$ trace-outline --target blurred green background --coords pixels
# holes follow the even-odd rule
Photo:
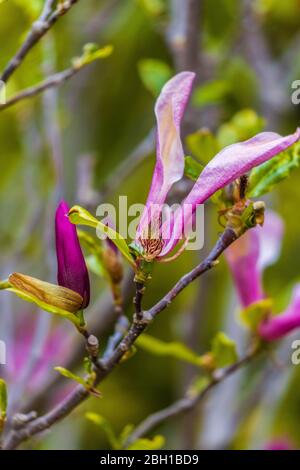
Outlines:
[[[224,145],[236,139],[232,118],[245,108],[255,122],[243,139],[251,136],[262,123],[257,116],[264,118],[264,127],[281,133],[292,133],[300,121],[300,107],[291,103],[292,81],[300,78],[300,0],[264,0],[250,1],[228,0],[200,0],[194,3],[200,11],[194,17],[197,33],[192,44],[185,44],[182,29],[186,0],[87,0],[78,2],[33,49],[8,83],[7,96],[36,83],[52,73],[69,67],[73,58],[80,55],[84,44],[93,42],[101,46],[112,43],[114,50],[111,56],[90,65],[60,87],[0,112],[0,210],[1,216],[0,239],[1,277],[5,277],[14,270],[55,282],[56,271],[53,232],[55,206],[59,197],[64,197],[70,205],[79,203],[92,210],[102,201],[117,203],[117,195],[127,195],[129,203],[145,202],[154,164],[153,127],[155,123],[153,109],[159,87],[168,76],[183,68],[191,68],[197,72],[197,81],[187,115],[183,133],[188,134],[204,126],[219,134]],[[165,448],[262,448],[273,436],[287,436],[296,446],[300,445],[299,417],[300,409],[300,368],[292,366],[282,369],[275,365],[261,362],[222,386],[198,411],[165,423],[154,432],[166,436]],[[101,387],[103,399],[92,398],[48,434],[26,445],[33,448],[101,449],[110,447],[104,432],[84,418],[84,411],[96,411],[109,420],[117,433],[128,423],[137,424],[149,414],[166,406],[181,396],[194,371],[193,367],[174,359],[154,356],[138,348],[138,353],[117,369]],[[148,333],[166,341],[183,341],[198,353],[203,353],[209,348],[212,337],[217,331],[224,330],[236,340],[241,354],[245,347],[245,331],[236,321],[237,302],[227,267],[223,259],[218,268],[187,288],[150,328]],[[300,275],[299,224],[300,172],[296,171],[266,198],[267,205],[280,213],[286,225],[281,258],[265,275],[266,292],[275,296],[286,290]],[[43,0],[8,0],[0,5],[1,71],[18,49],[33,21],[39,16]],[[219,230],[215,206],[207,204],[205,220],[205,248],[198,253],[187,252],[171,265],[156,265],[151,284],[144,298],[145,307],[150,306],[164,294],[182,274],[195,265],[216,240]],[[33,331],[39,327],[46,334],[57,322],[7,294],[1,294],[0,338],[8,341],[23,315],[29,321]],[[98,298],[108,293],[104,282],[91,274],[93,302],[85,314],[94,316],[101,331],[100,342],[103,348],[111,329],[103,318]],[[35,404],[41,412],[53,402],[53,396],[47,396]],[[18,404],[21,409],[31,396],[26,383]],[[64,361],[57,358],[47,372],[52,381],[57,375],[52,367]],[[16,386],[21,370],[9,385],[10,390]],[[23,357],[22,369],[30,357],[30,349]],[[82,360],[72,370],[82,371]],[[128,301],[127,311],[131,316],[132,306]],[[10,348],[8,362],[16,350]],[[55,388],[49,388],[49,395],[57,393]],[[68,379],[61,379],[64,386]]]

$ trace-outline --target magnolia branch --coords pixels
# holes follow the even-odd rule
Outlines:
[[[36,85],[28,88],[18,93],[10,99],[4,103],[0,105],[0,111],[12,106],[17,103],[21,101],[35,96],[51,88],[56,87],[60,85],[75,75],[81,68],[71,67],[70,68],[62,72],[57,73]]]
[[[155,317],[167,307],[180,293],[185,288],[197,278],[216,265],[219,258],[226,248],[232,244],[239,236],[230,228],[226,228],[205,260],[180,279],[174,286],[160,301],[147,311],[141,312],[140,319],[136,316],[126,335],[109,357],[105,359],[99,359],[97,365],[95,381],[93,385],[96,386],[119,364],[122,358],[131,348],[137,339],[145,330]],[[77,386],[64,400],[47,413],[29,423],[21,429],[11,431],[8,436],[4,444],[5,449],[15,449],[19,444],[42,431],[49,428],[55,423],[67,416],[81,403],[89,397],[89,391],[82,386]]]
[[[79,0],[67,0],[58,3],[57,8],[52,12],[53,0],[46,0],[43,10],[39,18],[33,24],[24,42],[13,58],[9,61],[0,78],[3,82],[7,82],[8,80],[15,71],[22,63],[25,58],[30,51],[39,41],[52,27],[57,22],[59,18],[67,13]]]
[[[143,437],[151,430],[170,418],[176,417],[195,408],[206,396],[210,391],[210,390],[247,364],[259,353],[258,349],[253,349],[241,359],[228,368],[216,370],[213,374],[211,380],[206,387],[197,393],[192,393],[188,391],[183,398],[179,399],[169,406],[161,410],[150,415],[136,427],[133,433],[128,438],[125,445],[128,446],[139,438]]]

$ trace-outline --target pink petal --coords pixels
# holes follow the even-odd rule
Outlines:
[[[264,294],[262,284],[262,272],[265,267],[275,262],[279,256],[283,231],[283,224],[282,220],[275,212],[268,210],[265,215],[265,221],[263,227],[258,226],[250,230],[228,247],[225,252],[225,256],[231,270],[234,281],[240,300],[242,306],[246,307],[259,300],[264,299]]]
[[[190,95],[195,74],[191,72],[181,72],[175,76],[165,84],[157,100],[155,108],[155,112],[157,123],[157,157],[150,191],[148,197],[146,207],[142,215],[138,230],[138,235],[141,233],[142,229],[152,216],[147,218],[147,208],[154,204],[159,205],[163,204],[169,191],[173,184],[182,178],[184,170],[184,154],[180,137],[180,123]]]
[[[254,137],[243,142],[230,145],[226,147],[215,156],[208,164],[200,175],[193,188],[183,203],[196,205],[204,202],[213,194],[221,188],[227,185],[253,168],[265,162],[295,143],[300,137],[300,128],[298,128],[295,133],[284,137],[276,133],[270,132],[265,132],[258,134]]]
[[[294,289],[291,302],[287,309],[281,314],[267,319],[261,323],[258,330],[261,337],[267,341],[273,341],[281,338],[287,334],[295,329],[300,328],[300,284],[297,284]]]
[[[254,167],[259,165],[270,159],[296,142],[300,137],[300,128],[298,128],[295,133],[284,137],[278,134],[271,132],[263,132],[246,141],[227,146],[214,157],[203,170],[191,191],[183,202],[183,205],[189,205],[195,210],[198,204],[204,203],[210,196],[239,177],[246,173]],[[183,229],[189,222],[183,215],[182,210],[177,210],[174,216],[174,228],[172,236],[172,241],[165,247],[164,254],[172,250],[178,241],[182,236]]]
[[[261,270],[263,270],[268,266],[272,265],[278,260],[281,250],[282,241],[284,230],[284,226],[282,218],[272,210],[268,209],[265,214],[265,218],[263,227],[257,227],[253,230],[257,230],[259,237],[260,248],[259,253],[258,265]]]
[[[294,446],[289,439],[284,437],[279,437],[281,438],[276,438],[266,444],[268,445],[265,446],[265,450],[273,451],[286,450],[293,450],[294,448]]]
[[[226,258],[231,270],[233,278],[239,297],[242,306],[246,307],[255,302],[264,298],[262,286],[261,273],[258,267],[259,251],[259,236],[257,232],[258,229],[252,229],[247,232],[230,246],[225,252]]]

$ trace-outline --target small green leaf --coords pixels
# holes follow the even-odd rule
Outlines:
[[[218,79],[206,83],[196,88],[194,92],[192,101],[195,106],[201,107],[206,106],[212,104],[218,104],[222,102],[228,95],[231,90],[231,85],[226,80]]]
[[[119,441],[115,434],[113,429],[109,421],[105,418],[99,414],[92,412],[86,412],[85,417],[99,427],[104,431],[111,446],[113,450],[120,450],[121,446]]]
[[[6,280],[4,280],[0,281],[0,290],[3,290],[11,287],[11,285],[8,280],[7,278]]]
[[[122,448],[123,448],[128,438],[132,433],[134,429],[135,426],[132,424],[129,424],[125,425],[121,432],[119,436],[119,440]]]
[[[252,304],[240,312],[240,317],[243,322],[250,330],[255,332],[258,326],[263,319],[271,312],[273,303],[272,299],[264,299],[259,301]]]
[[[154,59],[144,59],[139,61],[138,66],[138,71],[141,79],[145,87],[156,97],[158,96],[163,86],[172,75],[172,71],[168,64],[160,60]]]
[[[81,377],[73,373],[67,369],[59,366],[53,368],[55,370],[61,374],[61,375],[74,381],[86,387],[87,385],[86,381]]]
[[[98,239],[96,239],[90,234],[79,229],[77,229],[77,234],[81,245],[87,249],[91,254],[85,258],[86,263],[89,270],[100,277],[105,277],[109,280],[109,276],[103,264],[102,260],[103,254],[103,250],[101,244]]]
[[[7,388],[5,380],[0,378],[0,417],[4,419],[6,418],[7,404],[8,403],[7,398]]]
[[[300,159],[300,144],[296,143],[288,149],[282,152],[270,160],[253,169],[250,174],[247,194],[251,197],[258,197],[271,191],[275,185],[288,177],[291,171],[299,167]]]
[[[216,155],[219,150],[218,142],[216,138],[208,128],[202,128],[186,137],[186,143],[187,147],[192,154],[194,156],[199,159],[202,164],[206,164]]]
[[[70,210],[68,215],[69,219],[73,224],[80,225],[84,225],[92,227],[107,235],[110,239],[117,247],[130,264],[135,268],[135,264],[130,252],[129,248],[124,238],[120,234],[110,227],[104,224],[98,220],[93,216],[85,209],[79,206],[73,206]]]
[[[253,109],[245,108],[234,115],[231,120],[221,125],[218,131],[217,136],[220,148],[222,148],[228,145],[251,138],[259,132],[263,130],[265,123],[264,119],[258,115]]]
[[[136,341],[137,346],[138,346],[150,353],[155,355],[160,356],[172,357],[195,365],[201,368],[201,357],[199,356],[186,346],[182,343],[178,342],[165,342],[146,334],[142,334]]]
[[[222,332],[219,332],[214,338],[212,342],[212,349],[211,351],[213,355],[214,359],[215,367],[220,368],[225,367],[230,365],[237,361],[238,357],[236,349],[236,345],[235,342]]]
[[[156,435],[151,439],[142,438],[137,440],[131,444],[125,449],[128,450],[157,450],[161,449],[164,445],[165,444],[165,440],[164,436],[160,435]]]
[[[89,64],[96,60],[103,59],[108,57],[112,54],[113,50],[113,45],[107,45],[101,48],[97,45],[93,43],[86,43],[83,48],[83,54],[79,57],[73,58],[73,66],[76,68],[80,68]]]
[[[185,176],[194,181],[196,181],[198,178],[203,169],[203,165],[202,165],[193,158],[189,156],[185,156],[185,168],[184,170]]]
[[[158,16],[162,14],[165,11],[166,7],[165,0],[138,0],[141,5],[146,11],[148,13],[153,16]]]
[[[100,259],[96,255],[92,254],[87,256],[86,255],[85,259],[87,266],[89,270],[90,271],[100,277],[106,277],[106,275],[104,267]]]

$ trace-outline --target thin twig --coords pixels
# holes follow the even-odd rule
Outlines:
[[[66,14],[79,0],[67,0],[59,3],[56,9],[52,13],[52,8],[53,2],[46,0],[43,10],[39,18],[32,25],[31,29],[27,35],[25,40],[16,54],[9,62],[5,68],[0,78],[3,82],[7,82],[10,77],[21,64],[27,55],[31,50],[39,41],[52,27],[58,20],[62,16]]]
[[[137,339],[158,314],[162,311],[179,295],[181,291],[197,278],[216,265],[216,261],[226,248],[234,242],[237,238],[236,234],[231,228],[226,228],[219,238],[217,242],[206,259],[195,268],[181,278],[169,292],[156,304],[149,311],[144,311],[141,320],[135,318],[128,332],[119,345],[107,359],[98,361],[98,367],[94,384],[96,386],[117,366],[126,352],[128,352]],[[8,436],[4,445],[4,449],[14,449],[21,443],[36,434],[48,428],[69,414],[81,403],[89,396],[89,392],[82,386],[77,386],[63,401],[54,407],[51,411],[31,422],[27,426],[20,430],[12,430]]]
[[[223,381],[228,377],[251,361],[258,353],[258,349],[253,349],[241,359],[226,369],[219,369],[213,374],[212,379],[205,388],[200,391],[199,393],[193,394],[188,391],[184,397],[176,401],[169,406],[161,410],[150,415],[136,427],[132,434],[128,438],[125,445],[128,446],[139,438],[146,435],[150,431],[166,420],[177,416],[194,409],[206,396],[210,390]]]
[[[135,307],[135,313],[138,320],[141,320],[143,316],[142,307],[142,301],[144,293],[145,287],[143,283],[136,281],[135,282],[135,293],[134,302],[133,300]]]
[[[117,346],[124,336],[129,327],[129,322],[126,316],[122,314],[117,321],[114,330],[114,332],[110,338],[108,339],[107,346],[103,354],[103,358],[106,359],[112,354],[114,350]]]
[[[59,86],[74,76],[78,72],[88,64],[84,64],[79,67],[71,67],[65,70],[66,71],[59,72],[49,77],[43,81],[34,86],[26,88],[8,100],[4,103],[0,105],[0,111],[8,108],[23,100],[33,97],[49,89]]]

